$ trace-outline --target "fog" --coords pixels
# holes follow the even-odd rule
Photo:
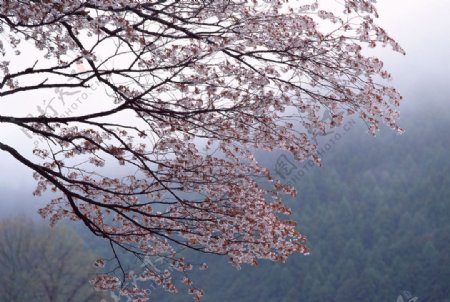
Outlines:
[[[387,68],[392,71],[394,78],[393,83],[401,92],[405,98],[402,108],[422,107],[425,102],[435,105],[440,98],[450,95],[449,77],[450,57],[448,53],[450,46],[450,36],[447,31],[450,26],[449,10],[450,12],[450,0],[421,1],[415,0],[379,0],[378,5],[380,17],[379,22],[399,42],[406,52],[406,56],[400,56],[388,51],[380,52]]]

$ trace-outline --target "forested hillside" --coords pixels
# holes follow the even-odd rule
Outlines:
[[[213,261],[209,269],[193,279],[207,291],[203,301],[231,301],[235,302],[266,301],[280,302],[303,301],[396,301],[402,291],[407,291],[419,301],[450,301],[450,134],[450,118],[445,118],[437,111],[407,112],[403,125],[408,131],[399,137],[386,128],[375,138],[366,134],[363,126],[357,125],[346,133],[343,129],[337,131],[341,137],[324,156],[323,168],[304,168],[303,176],[292,179],[295,172],[300,170],[305,164],[300,163],[285,179],[295,183],[299,193],[297,199],[289,201],[301,231],[308,236],[311,255],[294,257],[286,264],[263,263],[257,268],[247,268],[237,271],[222,259]],[[156,301],[192,301],[187,295],[162,296]],[[280,154],[258,157],[274,169]],[[325,137],[321,144],[326,144],[329,137]]]

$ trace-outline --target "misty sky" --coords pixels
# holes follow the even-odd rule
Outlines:
[[[450,58],[448,54],[450,45],[450,36],[448,30],[450,26],[450,0],[430,0],[426,1],[414,0],[379,0],[378,5],[380,16],[380,22],[385,28],[402,46],[408,54],[404,57],[389,53],[383,56],[388,67],[392,70],[394,77],[394,82],[401,90],[405,96],[410,96],[410,92],[416,88],[427,90],[424,85],[435,85],[435,88],[439,88],[448,93],[449,91],[447,83],[450,78],[448,74],[450,65]]]
[[[408,119],[407,113],[416,110],[423,110],[425,101],[430,106],[436,106],[439,99],[443,107],[442,114],[449,114],[450,92],[450,58],[449,54],[450,44],[450,35],[448,31],[450,27],[450,0],[378,0],[378,6],[380,17],[378,23],[384,27],[390,35],[394,37],[406,51],[406,56],[391,52],[387,49],[378,51],[377,55],[385,61],[385,65],[391,72],[394,78],[393,85],[397,87],[405,97],[405,101],[401,108],[403,112],[402,119]],[[19,209],[24,207],[23,200],[32,199],[31,193],[33,186],[33,181],[30,171],[11,158],[5,152],[0,152],[0,212],[6,213],[5,207],[7,203],[9,208],[14,207]],[[446,98],[449,102],[442,104]],[[36,203],[33,209],[38,207]],[[2,134],[0,129],[0,140]]]

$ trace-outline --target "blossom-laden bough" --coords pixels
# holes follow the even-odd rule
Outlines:
[[[90,97],[83,112],[62,115],[44,111],[39,114],[0,114],[0,123],[19,129],[40,139],[31,157],[18,147],[0,140],[0,149],[32,170],[37,181],[36,196],[49,189],[59,195],[39,212],[53,223],[65,218],[81,221],[94,234],[108,240],[115,255],[116,270],[91,281],[99,289],[121,289],[122,293],[138,301],[146,301],[149,295],[144,286],[134,287],[128,280],[151,281],[171,292],[178,292],[173,280],[173,269],[185,273],[193,266],[177,252],[181,249],[227,256],[232,264],[257,264],[259,259],[285,261],[292,253],[308,253],[305,239],[295,227],[295,222],[285,219],[290,212],[281,199],[283,194],[295,195],[295,189],[273,179],[267,169],[260,166],[251,154],[254,149],[290,151],[298,160],[312,159],[319,165],[320,159],[308,133],[313,130],[323,134],[328,127],[339,127],[346,115],[356,114],[367,123],[370,132],[375,133],[382,122],[401,132],[396,122],[401,97],[395,88],[382,84],[390,77],[381,60],[364,54],[366,49],[380,45],[404,53],[396,41],[374,22],[377,13],[372,0],[347,0],[337,9],[322,9],[317,2],[303,5],[299,1],[189,0],[48,0],[36,1],[2,0],[0,7],[1,54],[0,102],[5,109],[13,97],[33,102],[30,96],[55,89],[71,92],[88,90],[95,85],[103,88],[103,97]],[[143,260],[151,256],[164,258],[171,269],[157,270],[148,265],[133,274],[123,267],[120,255],[124,250]],[[32,65],[19,70],[13,62],[21,58],[24,44],[34,47],[37,58]],[[187,276],[182,280],[196,300],[204,294]],[[331,118],[326,121],[319,119],[324,110],[328,110]],[[102,267],[106,263],[100,259],[95,265]]]

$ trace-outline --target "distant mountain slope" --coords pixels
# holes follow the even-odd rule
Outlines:
[[[286,264],[263,263],[259,268],[245,268],[237,272],[222,259],[214,260],[208,271],[199,274],[193,279],[206,290],[205,302],[226,301],[240,302],[261,301],[269,302],[318,301],[395,301],[404,290],[420,301],[450,301],[450,115],[439,108],[434,111],[418,110],[404,113],[405,119],[401,124],[408,130],[402,137],[385,128],[375,139],[369,136],[360,124],[343,136],[324,157],[324,163],[322,168],[310,168],[298,179],[284,179],[295,183],[299,192],[298,200],[290,200],[301,231],[308,236],[312,254],[305,257],[294,257]],[[156,301],[192,301],[187,295],[169,296],[162,295]],[[259,159],[274,170],[278,154],[266,155]],[[292,162],[297,165],[297,172],[305,164]]]

